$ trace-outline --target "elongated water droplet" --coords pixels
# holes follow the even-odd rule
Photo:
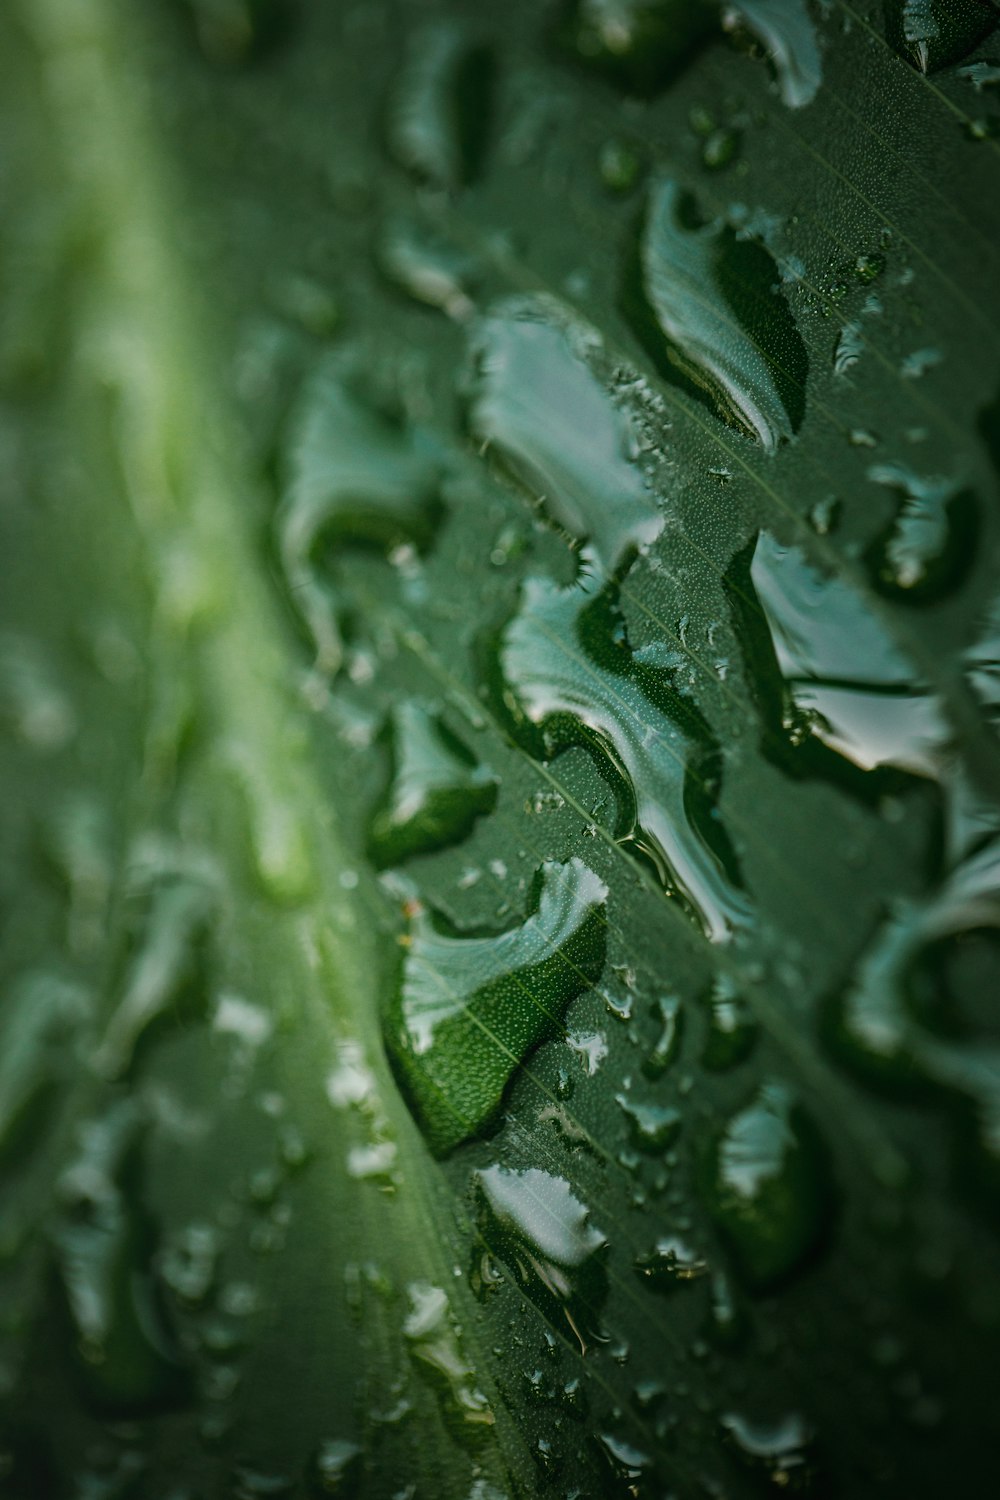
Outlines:
[[[495,936],[455,936],[445,932],[432,917],[420,912],[411,926],[401,980],[386,1018],[386,1042],[411,1105],[433,1148],[443,1153],[492,1123],[510,1081],[534,1045],[558,1032],[569,1003],[598,979],[604,964],[605,933],[602,912],[608,889],[579,859],[563,865],[546,863],[536,879],[533,904],[523,924]]]
[[[825,1150],[811,1121],[783,1084],[769,1083],[762,1086],[752,1101],[729,1121],[715,1145],[708,1182],[708,1206],[731,1247],[739,1270],[753,1287],[767,1287],[796,1269],[816,1246],[826,1226],[831,1207],[829,1171]]]
[[[874,465],[868,471],[868,478],[899,495],[899,507],[896,516],[868,554],[875,585],[893,599],[918,602],[935,600],[958,585],[972,564],[978,527],[978,507],[974,494],[955,481],[937,476],[923,478],[899,462]]]
[[[277,523],[279,549],[288,589],[315,645],[317,671],[328,676],[341,665],[342,649],[334,592],[320,574],[324,551],[351,542],[390,549],[406,541],[424,548],[431,540],[439,513],[440,462],[434,445],[418,431],[400,426],[352,393],[332,365],[323,366],[307,385],[292,425],[284,457],[283,498]]]
[[[709,1026],[701,1058],[702,1065],[710,1070],[725,1070],[743,1061],[749,1054],[756,1040],[757,1028],[751,1012],[731,981],[721,976],[716,981],[708,998]]]
[[[491,447],[526,488],[576,540],[589,539],[605,568],[612,573],[632,550],[657,538],[663,523],[640,470],[628,457],[633,441],[632,425],[586,362],[587,344],[593,347],[594,339],[559,315],[557,304],[540,299],[503,305],[479,329],[473,349],[474,369],[468,423],[474,436]]]
[[[141,919],[134,954],[127,969],[119,999],[93,1057],[94,1069],[108,1079],[118,1079],[129,1071],[140,1042],[156,1024],[186,1008],[203,1008],[207,999],[202,964],[202,949],[215,909],[215,894],[205,882],[179,873],[174,878],[160,877],[144,894],[145,911]]]
[[[549,1320],[568,1323],[585,1351],[590,1338],[600,1337],[598,1314],[607,1291],[605,1263],[606,1235],[591,1222],[589,1209],[573,1193],[567,1180],[533,1168],[522,1171],[495,1166],[474,1174],[483,1212],[481,1222],[483,1237],[496,1254],[509,1265]]]
[[[779,279],[775,263],[763,246],[738,233],[721,219],[708,223],[699,219],[695,202],[676,182],[663,178],[650,188],[638,248],[638,260],[626,284],[626,305],[637,334],[666,377],[691,384],[723,419],[757,441],[770,453],[795,432],[802,421],[808,363],[804,345],[783,295],[774,289]]]
[[[61,1211],[52,1235],[60,1303],[72,1331],[72,1348],[80,1374],[91,1399],[113,1412],[133,1413],[172,1399],[183,1391],[183,1377],[159,1302],[153,1275],[155,1237],[135,1182],[141,1141],[141,1122],[132,1102],[125,1100],[81,1132],[81,1153],[62,1175],[57,1188]]]
[[[458,842],[470,832],[477,818],[493,810],[497,796],[497,780],[488,768],[477,765],[474,756],[429,707],[414,700],[405,700],[394,708],[391,721],[392,778],[383,801],[373,819],[368,844],[377,867],[394,865],[413,855]]]
[[[938,777],[951,731],[941,702],[916,676],[910,663],[852,585],[834,575],[822,575],[798,548],[781,546],[767,533],[761,533],[751,553],[738,559],[728,582],[761,709],[776,741],[787,747],[779,762],[794,772],[835,772],[837,762],[828,766],[814,754],[820,744],[835,752],[843,769],[854,767],[866,772],[889,766],[920,776]],[[765,754],[774,755],[772,742],[764,741]]]
[[[759,41],[775,71],[782,100],[789,108],[801,108],[813,101],[822,82],[822,62],[815,28],[806,0],[734,0],[724,10],[724,21],[729,25],[742,23]]]
[[[492,53],[463,27],[448,21],[429,24],[417,32],[392,94],[387,123],[387,141],[393,158],[416,176],[436,186],[453,190],[473,180],[481,169],[490,135],[495,68]]]
[[[658,1078],[670,1065],[679,1053],[683,1027],[683,1012],[680,1000],[675,996],[664,996],[655,1003],[654,1013],[660,1020],[661,1030],[654,1046],[643,1062],[643,1071],[649,1078]]]
[[[380,269],[391,283],[419,303],[440,310],[455,320],[467,319],[474,310],[468,291],[478,275],[476,264],[469,256],[457,250],[445,240],[433,237],[424,229],[406,221],[392,220],[384,229],[376,249],[376,256]]]
[[[663,882],[713,940],[721,941],[746,920],[749,906],[738,885],[737,867],[716,814],[721,754],[698,710],[674,686],[675,663],[663,666],[660,651],[632,652],[626,643],[614,584],[592,595],[579,586],[560,588],[547,579],[530,578],[524,586],[519,610],[502,635],[499,655],[505,703],[535,753],[549,760],[568,744],[581,743],[591,749],[622,788],[622,834],[655,863]]]
[[[605,74],[610,80],[636,94],[649,95],[664,87],[718,26],[713,5],[704,0],[576,0],[566,30],[566,42],[581,61]]]
[[[439,1392],[463,1423],[475,1426],[492,1425],[495,1419],[486,1397],[475,1383],[475,1372],[463,1354],[454,1318],[446,1293],[431,1283],[421,1281],[412,1283],[407,1288],[411,1308],[402,1328],[412,1356],[423,1367],[429,1370]]]

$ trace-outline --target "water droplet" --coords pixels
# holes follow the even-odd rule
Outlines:
[[[445,1291],[427,1282],[418,1280],[407,1287],[410,1311],[402,1326],[412,1357],[431,1372],[436,1385],[464,1423],[476,1426],[493,1424],[495,1419],[486,1397],[475,1384],[475,1373],[463,1355],[454,1318]]]
[[[660,1020],[661,1030],[654,1047],[644,1060],[643,1071],[649,1078],[658,1078],[675,1059],[679,1051],[683,1026],[683,1012],[680,1000],[675,996],[666,996],[658,999],[654,1007],[654,1013]]]
[[[26,745],[42,753],[53,753],[64,749],[77,734],[77,722],[73,706],[57,680],[47,655],[39,643],[13,634],[4,634],[0,639],[0,713]]]
[[[659,1238],[651,1249],[636,1259],[635,1270],[644,1281],[658,1291],[670,1291],[680,1283],[687,1282],[701,1277],[708,1272],[707,1262],[680,1237],[667,1235]]]
[[[925,74],[962,60],[996,25],[996,18],[981,0],[891,0],[887,18],[890,38],[900,54]]]
[[[211,63],[228,67],[245,65],[283,37],[290,14],[290,8],[286,0],[182,0],[191,15],[199,46]]]
[[[591,595],[578,585],[563,590],[547,579],[529,577],[523,588],[519,610],[500,637],[500,668],[505,689],[503,701],[532,752],[547,760],[571,743],[583,743],[599,760],[621,789],[621,836],[656,867],[661,880],[712,939],[721,942],[746,920],[748,905],[737,883],[735,862],[716,813],[721,754],[699,712],[674,684],[679,659],[656,649],[633,652],[628,646],[613,584]]]
[[[845,376],[857,365],[865,346],[860,324],[856,322],[849,322],[841,329],[834,353],[833,363],[834,373],[838,376]]]
[[[985,88],[1000,85],[1000,66],[983,61],[978,61],[958,69],[958,76],[972,84],[976,92],[980,92]]]
[[[207,882],[180,870],[173,874],[163,873],[136,891],[141,905],[136,939],[119,998],[92,1059],[95,1070],[107,1079],[119,1079],[130,1071],[139,1043],[158,1025],[187,1011],[204,1009],[207,999],[203,960],[205,942],[216,911],[215,892]]]
[[[721,1417],[721,1424],[727,1445],[747,1469],[756,1472],[785,1494],[806,1494],[812,1489],[816,1476],[813,1452],[814,1434],[808,1423],[797,1413],[790,1413],[774,1422],[753,1421],[742,1415],[730,1413]]]
[[[79,1375],[91,1398],[104,1408],[124,1414],[169,1402],[183,1391],[184,1380],[159,1300],[154,1276],[155,1234],[135,1185],[143,1126],[131,1100],[121,1100],[105,1117],[87,1124],[80,1133],[80,1152],[58,1180],[59,1215],[53,1230],[53,1248],[60,1305],[72,1331],[72,1347]]]
[[[487,1244],[514,1272],[550,1321],[567,1322],[585,1352],[589,1339],[602,1337],[596,1320],[607,1291],[605,1264],[606,1236],[591,1222],[589,1210],[573,1193],[567,1180],[532,1167],[522,1171],[495,1166],[475,1173],[474,1180],[483,1208],[482,1231]]]
[[[615,1099],[628,1118],[632,1141],[641,1151],[651,1154],[661,1154],[679,1133],[682,1118],[678,1110],[655,1103],[633,1101],[620,1093]]]
[[[995,934],[1000,927],[1000,841],[995,838],[953,869],[936,893],[923,901],[898,901],[858,966],[856,975],[838,1004],[832,1038],[844,1057],[870,1083],[901,1094],[931,1092],[957,1102],[960,1126],[971,1133],[993,1191],[1000,1180],[1000,1055],[991,1003],[998,945]]]
[[[468,291],[477,277],[477,266],[469,256],[457,250],[447,242],[408,222],[393,220],[386,227],[378,243],[376,255],[380,269],[390,282],[418,302],[444,312],[447,316],[459,321],[469,318],[474,310]]]
[[[730,1119],[714,1146],[708,1187],[708,1206],[733,1251],[739,1269],[751,1286],[769,1286],[797,1268],[816,1246],[827,1223],[831,1205],[829,1171],[825,1150],[812,1122],[783,1084],[769,1083],[762,1086],[751,1102]]]
[[[41,1136],[76,1059],[73,1037],[91,1015],[91,998],[84,989],[56,974],[36,970],[21,976],[8,986],[0,1019],[0,1161],[6,1166],[24,1158]]]
[[[418,430],[403,427],[349,391],[333,363],[327,363],[307,384],[291,426],[283,460],[283,497],[277,523],[279,549],[287,586],[316,649],[316,670],[325,677],[340,669],[343,653],[334,592],[318,566],[329,549],[348,542],[390,549],[408,541],[422,549],[430,543],[439,515],[440,464],[434,445]]]
[[[702,0],[575,0],[565,34],[567,44],[580,61],[604,73],[610,80],[633,93],[649,96],[664,87],[715,29],[716,23],[712,5]]]
[[[608,1462],[616,1479],[625,1483],[628,1487],[628,1493],[632,1495],[636,1494],[636,1484],[652,1463],[648,1455],[634,1445],[613,1434],[603,1432],[596,1435],[596,1440],[601,1451]]]
[[[719,219],[706,224],[699,218],[695,201],[671,180],[662,179],[650,187],[635,265],[626,287],[626,304],[639,338],[666,377],[690,385],[725,421],[759,442],[770,453],[794,433],[802,420],[808,359],[798,329],[781,292],[774,289],[779,280],[776,264],[763,246]]]
[[[957,585],[972,564],[978,527],[978,507],[974,495],[955,481],[937,476],[923,478],[898,462],[871,466],[867,477],[899,495],[899,510],[891,523],[867,555],[875,585],[893,599],[922,602],[936,599]]]
[[[312,1491],[318,1496],[334,1495],[349,1500],[359,1491],[363,1474],[363,1451],[357,1443],[343,1439],[328,1439],[321,1443],[312,1458],[309,1468],[309,1481]]]
[[[478,818],[494,809],[497,797],[497,781],[490,769],[478,765],[466,746],[428,706],[409,698],[394,706],[389,729],[393,768],[392,777],[383,800],[373,818],[369,838],[369,850],[378,869],[397,864],[411,856],[455,843],[467,836]]]
[[[470,394],[469,425],[474,436],[492,448],[515,476],[577,540],[589,539],[608,572],[614,571],[634,549],[657,538],[663,523],[640,470],[629,458],[634,436],[628,415],[617,407],[584,358],[588,342],[584,332],[560,315],[557,304],[540,298],[505,304],[479,327],[473,350],[475,371]]]
[[[535,879],[529,913],[522,924],[494,936],[454,936],[423,911],[414,917],[408,938],[401,981],[389,1007],[385,1025],[386,1042],[412,1107],[434,1149],[443,1153],[493,1122],[513,1075],[535,1045],[558,1032],[569,1003],[597,980],[603,967],[605,934],[602,912],[608,889],[580,860],[561,865],[546,862]]]
[[[937,777],[952,733],[939,699],[915,677],[912,666],[863,599],[846,581],[815,569],[798,547],[784,548],[765,532],[760,534],[747,566],[747,553],[739,560],[729,583],[762,708],[778,741],[789,747],[780,761],[796,773],[837,769],[815,756],[818,743],[835,752],[843,768],[855,767],[866,773],[884,765],[926,777]],[[761,603],[766,633],[757,610],[746,607],[755,598]],[[774,754],[770,742],[764,745],[766,755]]]
[[[495,67],[492,53],[463,27],[450,22],[437,22],[418,29],[393,91],[387,122],[387,140],[391,154],[407,171],[437,187],[454,190],[474,180],[481,170],[491,131]]]
[[[710,1070],[721,1071],[735,1066],[746,1059],[753,1047],[757,1034],[757,1028],[749,1008],[736,991],[731,981],[724,977],[718,977],[708,998],[709,1026],[701,1058],[702,1066]]]
[[[815,29],[806,0],[733,0],[723,11],[723,21],[729,28],[742,23],[760,43],[775,72],[782,100],[790,108],[801,108],[812,102],[818,92],[822,79],[821,55]]]
[[[642,159],[636,147],[619,139],[612,138],[602,145],[599,157],[599,170],[602,183],[612,192],[622,194],[629,192],[638,183],[642,170]]]

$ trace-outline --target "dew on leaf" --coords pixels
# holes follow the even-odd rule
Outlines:
[[[859,322],[853,321],[844,325],[839,334],[833,356],[833,367],[835,375],[843,377],[856,367],[865,347]]]
[[[581,62],[601,72],[620,87],[640,95],[651,95],[665,86],[718,27],[712,0],[574,0],[565,33],[567,45]]]
[[[831,1035],[838,1052],[870,1083],[901,1095],[935,1093],[957,1104],[960,1123],[964,1121],[993,1191],[1000,1180],[1000,1055],[991,1007],[984,1004],[997,963],[996,933],[1000,927],[1000,842],[995,837],[952,870],[935,893],[922,901],[898,900],[861,959],[853,979],[836,1005]]]
[[[723,8],[723,22],[729,29],[741,25],[749,30],[762,47],[774,70],[782,100],[788,108],[799,109],[811,103],[819,90],[822,80],[822,60],[815,28],[807,0],[732,0]]]
[[[106,1115],[83,1126],[78,1154],[64,1170],[56,1187],[60,1211],[51,1231],[58,1300],[69,1327],[77,1371],[91,1399],[107,1410],[125,1414],[163,1405],[180,1396],[185,1382],[160,1304],[153,1270],[156,1250],[155,1229],[145,1210],[136,1183],[142,1139],[142,1122],[132,1100],[119,1100]]]
[[[684,1239],[676,1235],[664,1235],[657,1239],[652,1248],[639,1256],[634,1263],[636,1272],[647,1285],[660,1292],[669,1292],[680,1284],[700,1278],[708,1273],[708,1263]]]
[[[890,0],[887,17],[890,39],[900,54],[922,72],[933,72],[957,62],[969,54],[997,25],[997,16],[983,0]]]
[[[643,1060],[643,1071],[648,1078],[659,1078],[675,1059],[679,1052],[683,1028],[684,1015],[679,998],[675,996],[662,996],[655,1002],[654,1014],[660,1025],[660,1032],[652,1048]]]
[[[599,155],[598,164],[601,181],[608,190],[617,194],[629,193],[637,184],[642,173],[642,159],[636,147],[617,138],[611,138],[602,145]]]
[[[603,910],[608,888],[578,858],[564,865],[544,863],[535,880],[528,914],[521,924],[495,935],[454,935],[422,910],[412,921],[399,983],[385,1018],[385,1041],[411,1106],[434,1150],[445,1152],[493,1122],[516,1070],[540,1041],[559,1033],[568,1004],[597,980],[604,965],[605,936]]]
[[[658,649],[631,651],[618,610],[615,584],[589,594],[582,586],[559,587],[546,578],[528,578],[523,588],[519,609],[500,637],[500,663],[505,705],[533,752],[549,760],[570,744],[584,744],[620,790],[619,834],[655,865],[661,881],[713,940],[723,941],[746,920],[749,905],[738,883],[734,859],[716,812],[722,755],[699,711],[676,685],[676,657],[666,666]]]
[[[207,1003],[203,950],[216,912],[216,894],[206,881],[180,872],[155,879],[145,894],[132,955],[127,966],[116,1003],[91,1061],[96,1071],[107,1079],[119,1079],[129,1072],[141,1041],[157,1026],[185,1011],[203,1013]]]
[[[428,24],[416,32],[390,97],[386,129],[387,144],[394,159],[419,179],[439,188],[455,190],[474,180],[482,169],[491,130],[495,64],[492,52],[464,27],[448,20]]]
[[[831,1212],[832,1194],[826,1151],[810,1118],[784,1085],[772,1082],[763,1084],[749,1103],[730,1118],[713,1147],[706,1181],[707,1205],[733,1253],[739,1271],[753,1288],[769,1287],[797,1269],[820,1242]]]
[[[36,969],[8,984],[0,1017],[0,1162],[8,1169],[15,1160],[21,1160],[44,1133],[64,1083],[65,1070],[76,1061],[75,1036],[91,1017],[92,999],[85,989],[57,974]]]
[[[577,1198],[566,1180],[533,1167],[522,1171],[497,1165],[475,1173],[474,1184],[481,1204],[483,1237],[495,1254],[508,1265],[551,1322],[568,1323],[584,1351],[592,1339],[602,1338],[597,1318],[608,1288],[605,1264],[607,1237],[591,1220],[589,1208]]]
[[[891,490],[900,499],[896,516],[870,549],[868,559],[875,585],[895,600],[922,602],[937,599],[955,587],[963,578],[974,557],[978,526],[978,505],[972,492],[953,480],[937,476],[923,477],[899,462],[873,465],[867,473],[872,481]]]
[[[457,250],[446,241],[432,236],[425,230],[409,222],[394,219],[385,226],[376,247],[376,259],[380,269],[389,282],[417,302],[445,313],[448,317],[461,321],[470,317],[474,309],[469,292],[478,275],[476,263],[469,255]]]
[[[652,1102],[635,1101],[620,1093],[615,1099],[627,1117],[632,1142],[640,1150],[649,1154],[660,1154],[673,1142],[680,1130],[682,1118],[678,1109]]]
[[[715,982],[707,999],[708,1028],[701,1056],[702,1066],[712,1071],[722,1071],[735,1066],[747,1058],[757,1038],[757,1027],[750,1009],[727,977],[721,975]]]
[[[288,0],[181,0],[191,17],[199,46],[207,59],[215,64],[227,67],[247,65],[283,36],[292,12]]]
[[[422,432],[402,425],[352,392],[332,364],[326,364],[307,383],[291,425],[282,460],[282,500],[277,522],[278,547],[287,587],[315,647],[317,672],[330,677],[342,665],[343,651],[335,593],[322,574],[322,562],[331,549],[351,543],[379,547],[387,551],[407,541],[422,549],[431,542],[439,515],[440,460],[435,446]]]
[[[729,582],[760,704],[768,723],[789,747],[788,766],[806,771],[822,768],[807,752],[817,742],[840,757],[843,763],[865,772],[888,766],[919,776],[938,777],[952,732],[939,699],[917,678],[910,663],[857,591],[846,580],[820,572],[797,547],[784,547],[763,531],[750,554],[738,559]],[[758,611],[747,606],[754,599],[760,602],[765,629]]]
[[[720,1419],[726,1445],[745,1468],[757,1474],[776,1489],[787,1494],[807,1494],[812,1491],[817,1477],[814,1450],[815,1435],[811,1427],[800,1414],[792,1412],[773,1422],[756,1421],[736,1413],[728,1413]]]
[[[362,1481],[364,1458],[362,1448],[355,1442],[345,1439],[325,1439],[317,1448],[310,1461],[308,1473],[308,1483],[311,1493],[317,1496],[340,1496],[344,1500],[351,1500],[359,1491]]]
[[[6,723],[23,743],[32,749],[44,753],[58,752],[70,744],[77,733],[76,713],[69,698],[59,681],[48,654],[38,642],[9,633],[0,636],[0,724]]]
[[[805,347],[783,294],[774,288],[780,277],[773,259],[763,246],[720,219],[704,223],[693,198],[671,179],[660,179],[650,187],[635,262],[630,268],[625,291],[626,308],[641,341],[664,375],[692,386],[725,421],[773,452],[799,428],[804,412],[804,389],[808,365]]]
[[[606,388],[586,363],[587,340],[583,331],[560,317],[556,304],[540,298],[501,305],[479,328],[473,346],[474,369],[468,412],[469,431],[498,457],[559,524],[578,540],[589,540],[605,568],[612,573],[632,550],[653,541],[663,529],[656,503],[630,453],[635,441],[628,416],[613,403]]]
[[[477,1386],[475,1372],[463,1354],[456,1323],[446,1292],[425,1280],[408,1284],[409,1311],[403,1325],[403,1333],[414,1361],[431,1372],[431,1377],[443,1398],[462,1423],[475,1426],[492,1425],[495,1419],[487,1398]]]
[[[369,835],[369,850],[378,869],[394,865],[412,856],[455,843],[467,836],[477,819],[493,810],[497,797],[497,780],[489,768],[477,764],[472,753],[429,706],[413,699],[404,699],[393,707],[389,731],[393,773],[386,792],[373,817]]]
[[[587,1076],[594,1076],[608,1055],[608,1044],[606,1038],[599,1032],[570,1031],[567,1035],[567,1042],[572,1051],[580,1058]]]

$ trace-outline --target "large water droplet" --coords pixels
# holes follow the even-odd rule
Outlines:
[[[951,734],[941,701],[917,678],[910,663],[857,591],[836,575],[823,575],[797,547],[783,547],[764,531],[751,552],[738,559],[728,582],[753,678],[768,726],[791,753],[784,758],[790,770],[822,770],[824,762],[807,752],[820,742],[849,765],[866,772],[889,766],[917,775],[937,778]]]
[[[393,709],[390,730],[393,773],[387,792],[372,821],[368,845],[377,867],[394,865],[413,855],[459,841],[469,833],[477,818],[493,810],[497,796],[497,780],[489,769],[479,766],[463,742],[449,730],[431,709],[415,700],[404,700]]]
[[[549,760],[571,742],[589,747],[621,790],[621,835],[655,863],[662,881],[713,940],[723,940],[747,919],[748,903],[739,888],[735,862],[716,811],[722,755],[698,709],[675,687],[676,660],[655,649],[633,652],[626,642],[614,584],[592,594],[579,585],[561,589],[548,579],[529,578],[524,586],[519,611],[503,632],[499,653],[505,703],[535,753]]]
[[[314,641],[317,671],[329,676],[341,666],[342,646],[334,593],[319,571],[324,551],[348,542],[390,549],[406,541],[422,548],[430,543],[439,514],[440,462],[434,445],[417,430],[400,425],[353,394],[331,363],[308,382],[292,425],[284,456],[283,498],[277,524],[280,555],[291,597]]]
[[[463,1423],[475,1426],[492,1425],[495,1419],[486,1397],[475,1383],[475,1371],[468,1363],[462,1351],[457,1328],[446,1293],[431,1283],[421,1281],[410,1284],[407,1289],[411,1309],[402,1327],[413,1358],[430,1372],[436,1386],[451,1410],[455,1412]]]
[[[585,360],[588,342],[585,332],[559,317],[557,305],[540,299],[501,306],[479,329],[473,349],[475,367],[469,410],[469,428],[478,439],[490,445],[516,477],[577,540],[589,539],[606,570],[613,572],[633,549],[654,540],[662,529],[662,521],[639,468],[628,458],[635,439],[629,418],[612,400]]]
[[[414,1112],[435,1150],[446,1151],[493,1122],[514,1072],[536,1044],[558,1032],[569,1003],[598,979],[604,964],[606,887],[578,858],[562,865],[547,862],[536,877],[533,904],[523,924],[493,936],[454,936],[423,912],[415,917],[408,938],[401,981],[389,1007],[385,1025],[386,1042]]]
[[[492,1250],[511,1267],[549,1320],[568,1322],[584,1350],[592,1337],[600,1337],[597,1315],[607,1291],[605,1264],[606,1235],[591,1222],[589,1209],[574,1195],[567,1180],[533,1168],[521,1171],[495,1166],[474,1174],[483,1209],[481,1232]]]
[[[733,1252],[740,1271],[753,1287],[765,1287],[779,1280],[798,1267],[817,1244],[826,1225],[831,1207],[831,1190],[826,1152],[811,1121],[783,1084],[765,1083],[750,1103],[730,1119],[714,1147],[708,1182],[708,1205]]]
[[[763,246],[746,237],[721,220],[706,223],[699,218],[695,201],[674,181],[662,178],[650,188],[639,241],[637,262],[626,285],[626,307],[639,337],[666,377],[691,384],[727,422],[756,440],[770,453],[796,431],[802,419],[808,360],[796,323],[781,292],[774,289],[779,278],[775,263]]]
[[[417,32],[391,96],[387,124],[387,141],[393,157],[416,176],[440,188],[455,189],[473,180],[481,169],[489,138],[495,69],[492,53],[463,27],[448,21],[429,24]]]
[[[758,1474],[776,1488],[787,1494],[807,1494],[812,1488],[816,1477],[815,1462],[813,1452],[814,1434],[808,1423],[797,1413],[790,1413],[775,1422],[754,1421],[738,1413],[728,1413],[721,1418],[721,1424],[727,1445],[746,1469]]]
[[[742,23],[761,44],[775,71],[782,100],[789,108],[802,108],[815,98],[822,80],[822,61],[815,29],[806,0],[735,0],[724,11],[726,24]]]

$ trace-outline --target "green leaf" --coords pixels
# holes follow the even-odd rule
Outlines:
[[[0,16],[0,768],[0,964],[0,1475],[13,1500],[343,1495],[488,1500],[535,1496],[929,1496],[994,1493],[1000,1085],[997,1033],[1000,813],[1000,126],[995,3],[583,0],[565,5],[237,0],[15,0]]]

